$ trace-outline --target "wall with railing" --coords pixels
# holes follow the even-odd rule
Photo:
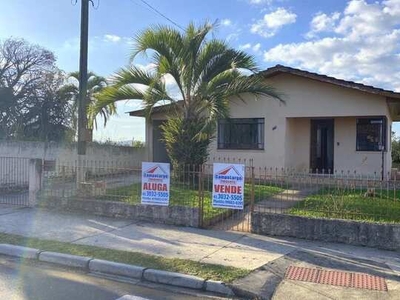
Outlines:
[[[29,159],[25,158],[15,157],[0,157],[0,194],[6,192],[27,189],[29,184],[29,176],[28,172],[29,166]]]
[[[53,143],[22,141],[0,141],[0,158],[4,158],[5,162],[8,158],[21,158],[42,159],[45,167],[52,170],[56,173],[60,173],[64,167],[70,168],[78,166],[78,158],[76,150],[76,144]],[[145,148],[137,148],[122,146],[105,145],[94,143],[88,143],[86,156],[84,158],[85,165],[88,169],[87,171],[92,173],[96,170],[101,171],[122,167],[132,167],[138,164],[145,159]],[[8,167],[9,162],[6,161],[0,169],[0,179],[10,175]],[[27,163],[25,162],[25,167],[21,166],[19,169],[23,174],[27,172]]]
[[[209,164],[198,166],[190,165],[178,170],[171,170],[171,187],[169,208],[178,207],[194,208],[199,210],[193,216],[200,219],[190,223],[203,227],[213,227],[232,230],[251,231],[251,214],[256,212],[260,213],[277,214],[321,218],[344,219],[367,222],[394,223],[400,223],[400,185],[398,180],[381,180],[381,174],[372,175],[367,177],[356,172],[344,171],[327,174],[312,174],[307,170],[301,172],[297,170],[268,167],[260,167],[252,166],[251,160],[239,160],[227,159],[219,162],[245,164],[244,205],[244,210],[232,210],[213,207],[212,202],[213,179],[212,175],[213,165]],[[94,201],[120,203],[124,205],[150,207],[141,204],[141,164],[134,167],[128,166],[100,167],[80,167],[62,166],[61,170],[46,176],[43,195],[56,201],[77,199],[84,202],[89,200],[93,206]],[[81,183],[64,174],[71,174],[74,179],[79,172],[85,175]],[[170,214],[164,210],[159,210],[159,214]],[[108,206],[115,211],[117,206]]]

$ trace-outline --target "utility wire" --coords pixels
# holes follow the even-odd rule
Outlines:
[[[184,28],[177,23],[171,19],[154,7],[147,2],[148,1],[142,0],[137,0],[139,1],[146,5],[149,9],[165,19],[177,27],[182,30],[186,30]]]

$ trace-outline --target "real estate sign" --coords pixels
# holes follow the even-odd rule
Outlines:
[[[142,179],[141,202],[142,204],[146,204],[167,206],[169,205],[170,187],[170,164],[168,163],[146,162],[142,162]]]
[[[213,185],[212,202],[212,206],[218,208],[243,209],[244,205],[244,188],[245,170],[245,166],[241,164],[235,164],[213,163]]]

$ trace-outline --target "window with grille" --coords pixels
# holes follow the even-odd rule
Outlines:
[[[218,149],[255,149],[260,150],[264,149],[264,118],[229,118],[231,119],[220,120],[218,123]]]
[[[356,149],[358,151],[379,151],[386,150],[387,146],[387,122],[385,117],[377,117],[373,118],[357,118],[357,126]]]

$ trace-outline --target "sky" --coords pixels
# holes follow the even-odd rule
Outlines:
[[[400,0],[369,1],[365,0],[332,0],[328,1],[314,0],[147,0],[145,1],[182,27],[193,21],[199,24],[205,21],[218,21],[219,25],[213,33],[215,37],[226,40],[233,47],[246,51],[255,57],[260,69],[264,69],[279,64],[286,65],[400,92]],[[67,72],[76,71],[79,66],[80,0],[75,5],[75,0],[0,0],[0,40],[10,37],[18,37],[52,50],[56,54],[58,67]],[[176,26],[153,11],[140,0],[93,0],[94,6],[90,8],[89,36],[89,70],[108,78],[120,68],[129,64],[129,56],[134,36],[150,26],[160,24]],[[144,140],[144,119],[129,117],[126,112],[140,108],[138,100],[118,103],[118,116],[113,116],[105,128],[100,128],[93,134],[96,140],[111,140],[115,141]],[[145,68],[149,66],[149,61],[142,57],[133,62]],[[400,135],[400,126],[396,123],[393,129]]]

